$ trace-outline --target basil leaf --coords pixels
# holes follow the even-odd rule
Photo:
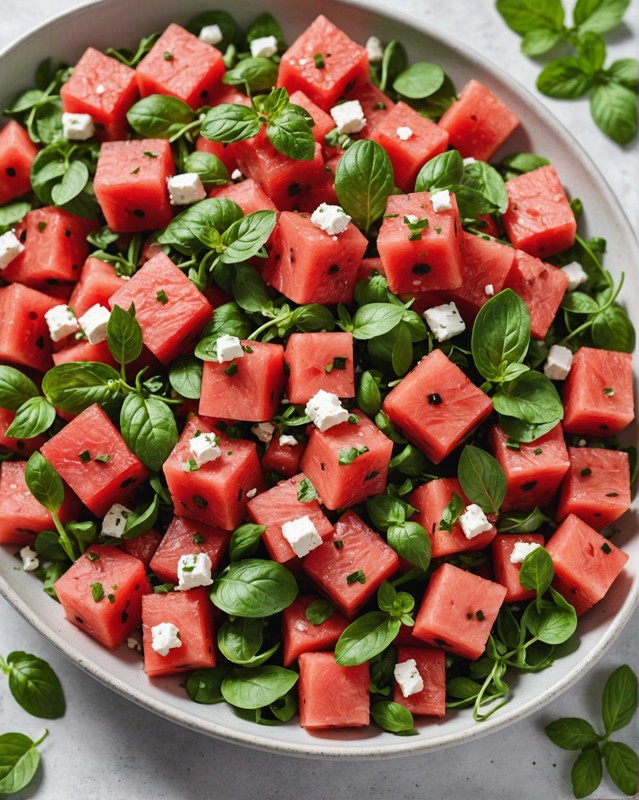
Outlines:
[[[55,420],[56,414],[55,409],[44,397],[32,397],[19,407],[13,420],[5,431],[3,436],[20,439],[27,439],[40,435],[50,428]]]
[[[637,797],[639,762],[637,754],[626,743],[609,741],[604,743],[603,748],[604,762],[610,776],[616,785],[624,794]]]
[[[297,498],[298,502],[306,503],[314,501],[318,498],[317,492],[312,482],[306,477],[304,477],[297,486]]]
[[[0,207],[0,228],[7,228],[21,221],[24,217],[31,209],[31,205],[28,201],[18,200],[6,204]]]
[[[137,394],[130,394],[125,399],[120,414],[120,426],[122,435],[127,445],[146,467],[159,472],[178,440],[178,431],[173,413],[165,403],[154,397],[143,397]]]
[[[431,548],[429,536],[423,527],[415,522],[407,521],[397,525],[389,526],[387,533],[387,540],[389,545],[402,557],[424,570],[428,569],[431,557]]]
[[[193,356],[183,355],[175,359],[171,364],[168,375],[171,386],[176,393],[187,399],[199,399],[201,394],[202,372],[203,370],[201,362]]]
[[[403,525],[405,521],[417,510],[399,498],[388,495],[378,495],[367,499],[366,504],[366,510],[374,526],[380,530],[385,531],[390,527],[396,525]]]
[[[139,357],[142,351],[143,341],[141,328],[133,313],[128,312],[116,305],[112,309],[107,326],[107,343],[110,351],[116,361],[122,365],[130,363]]]
[[[158,94],[154,94],[143,98],[134,104],[127,112],[127,119],[132,128],[144,138],[162,138],[169,139],[195,120],[195,112],[183,101],[175,97]]]
[[[265,210],[253,212],[233,223],[223,234],[222,241],[227,247],[221,256],[221,261],[225,263],[237,263],[246,261],[259,253],[274,229],[277,219],[276,212]]]
[[[14,651],[7,656],[6,662],[10,669],[9,676],[9,687],[12,695],[24,710],[36,717],[50,719],[57,719],[65,714],[65,700],[63,690],[57,675],[48,663],[42,659],[22,651]]]
[[[51,192],[51,197],[55,205],[62,206],[68,203],[79,195],[85,187],[89,179],[89,171],[84,161],[76,160],[71,162],[63,176],[61,181],[53,186]]]
[[[543,524],[552,522],[551,518],[544,515],[537,506],[531,511],[517,512],[515,511],[501,514],[497,525],[498,532],[502,533],[525,534],[537,532]]]
[[[49,204],[53,203],[52,194],[53,186],[58,183],[66,171],[67,165],[65,158],[61,151],[56,146],[47,146],[36,155],[31,168],[31,185],[36,196],[41,202]]]
[[[381,394],[378,386],[370,371],[366,371],[361,374],[357,391],[357,405],[363,412],[369,416],[373,416],[381,409]]]
[[[632,89],[636,89],[639,79],[639,66],[637,59],[629,58],[624,58],[613,62],[607,71],[607,75],[615,82]]]
[[[214,316],[207,326],[204,332],[206,336],[218,336],[224,333],[236,336],[242,340],[248,337],[252,329],[250,321],[240,308],[236,302],[229,302],[217,307]]]
[[[589,295],[579,291],[573,291],[564,295],[561,304],[562,309],[575,314],[589,315],[598,313],[600,310],[600,305],[594,298]]]
[[[462,187],[476,193],[481,196],[482,202],[478,205],[482,210],[478,213],[487,213],[498,212],[502,214],[507,210],[509,202],[508,196],[503,179],[493,167],[482,161],[475,161],[464,167],[462,182]],[[464,210],[464,190],[457,189],[457,199],[460,204],[460,213],[463,217],[472,216]]]
[[[394,190],[394,174],[390,159],[383,147],[371,140],[360,140],[348,148],[337,164],[335,179],[335,190],[340,204],[346,213],[350,216],[357,227],[367,232],[372,224],[384,214],[388,198]]]
[[[111,366],[98,362],[75,362],[58,365],[47,372],[42,382],[42,390],[48,401],[55,407],[73,414],[77,414],[97,402],[101,407],[109,406],[120,394],[120,376]]]
[[[466,445],[462,451],[458,466],[458,476],[463,492],[470,501],[480,506],[485,513],[497,513],[504,499],[507,488],[507,480],[502,468],[495,458],[485,451],[471,445]]]
[[[39,110],[35,118],[35,127],[38,140],[46,144],[51,144],[56,143],[61,139],[63,134],[62,117],[62,106],[59,97],[51,97]]]
[[[206,187],[227,185],[230,181],[229,173],[223,162],[217,157],[210,153],[199,151],[194,151],[185,158],[183,164],[183,171],[198,174],[202,183]]]
[[[453,492],[451,499],[445,508],[442,513],[442,518],[439,524],[440,530],[445,530],[451,533],[455,523],[456,523],[463,510],[463,502],[461,498],[457,493]]]
[[[8,733],[0,735],[0,793],[7,794],[15,794],[29,784],[36,772],[40,758],[36,745],[29,737],[19,733]]]
[[[471,338],[471,348],[475,365],[482,376],[490,381],[499,380],[502,372],[502,364],[522,362],[527,352],[530,340],[530,318],[528,310],[523,300],[510,289],[505,289],[486,302],[480,310],[473,326]]]
[[[233,68],[225,73],[223,83],[236,86],[242,86],[251,92],[270,91],[275,85],[277,81],[278,67],[271,59],[262,57],[247,58],[240,62]]]
[[[529,31],[541,28],[547,28],[557,31],[562,31],[564,19],[564,12],[561,0],[497,0],[496,5],[498,11],[508,26],[517,33],[523,35]]]
[[[560,397],[552,381],[540,372],[529,370],[510,381],[501,385],[500,389],[493,395],[493,404],[496,411],[500,414],[517,418],[533,424],[542,423],[559,422],[563,417],[563,405]]]
[[[201,127],[201,135],[210,140],[226,143],[235,142],[251,138],[260,131],[262,124],[257,113],[254,108],[238,104],[221,104],[207,111]]]
[[[262,535],[266,529],[266,526],[247,523],[240,526],[232,533],[229,545],[229,558],[231,562],[238,561],[247,556],[254,554],[261,540]]]
[[[31,493],[39,503],[53,513],[57,513],[64,500],[64,486],[62,480],[52,465],[40,452],[36,451],[29,458],[25,472],[25,481]]]
[[[40,532],[36,538],[34,547],[37,554],[42,560],[62,562],[68,561],[68,556],[60,544],[58,533],[54,531],[49,531],[45,530]]]
[[[212,602],[223,611],[234,616],[255,618],[270,616],[281,611],[292,603],[298,592],[297,582],[287,568],[278,563],[256,559],[244,559],[230,564],[216,579],[210,594]]]
[[[207,198],[189,207],[175,217],[158,237],[157,241],[161,244],[170,244],[189,254],[199,250],[210,242],[212,233],[221,233],[243,217],[242,209],[234,202],[225,198]]]
[[[335,661],[342,666],[353,666],[365,663],[386,649],[393,641],[400,629],[402,622],[398,619],[392,618],[386,613],[379,611],[372,611],[361,616],[348,626],[342,633],[335,647]]]
[[[606,46],[602,38],[598,34],[591,32],[585,32],[578,40],[577,45],[577,49],[580,56],[589,64],[590,68],[593,72],[598,72],[602,70],[606,59]]]
[[[121,538],[125,540],[133,539],[146,533],[154,526],[158,518],[160,498],[159,494],[154,494],[153,499],[144,507],[136,509],[135,513],[130,514],[126,519],[124,532]]]
[[[519,576],[520,583],[524,588],[536,591],[538,596],[543,595],[548,589],[554,577],[554,567],[552,559],[549,553],[542,546],[532,551],[526,555],[521,565]]]
[[[18,369],[5,365],[0,365],[0,407],[13,411],[17,411],[26,401],[39,395],[38,389],[32,380],[25,375]]]
[[[542,166],[546,166],[550,164],[549,160],[545,158],[532,153],[521,152],[505,157],[502,162],[503,166],[516,173],[521,174],[532,171]]]
[[[590,101],[591,112],[597,126],[608,136],[621,145],[627,144],[635,137],[637,130],[637,95],[635,91],[625,86],[615,82],[597,85],[591,94]]]
[[[548,28],[539,28],[527,32],[524,36],[521,43],[521,52],[530,57],[534,57],[542,55],[546,53],[554,47],[562,38],[561,32],[555,31]]]
[[[573,13],[574,24],[579,27],[579,33],[590,31],[601,34],[611,31],[620,23],[626,11],[630,4],[630,0],[577,0]]]
[[[318,331],[332,331],[335,326],[335,321],[333,316],[329,309],[322,305],[316,304],[310,304],[299,307],[292,312],[291,319],[291,324],[295,326],[298,330],[305,332]]]
[[[222,681],[221,691],[224,698],[228,703],[239,708],[248,709],[255,709],[269,705],[284,695],[297,683],[299,676],[296,672],[277,666],[263,666],[253,669],[234,670]]]
[[[571,772],[571,780],[573,793],[576,798],[583,798],[595,791],[601,782],[603,775],[600,749],[597,745],[590,745],[584,749],[577,757],[573,765]]]
[[[546,644],[557,645],[566,642],[573,634],[576,629],[577,621],[575,610],[570,606],[564,608],[547,601],[541,601],[539,610],[535,603],[531,603],[527,606],[521,619],[521,624],[529,630],[531,634]]]
[[[413,351],[411,335],[407,325],[403,322],[401,322],[393,331],[393,340],[391,356],[391,364],[396,375],[403,376],[410,370],[413,358]]]
[[[220,702],[224,699],[221,692],[221,686],[222,682],[229,672],[230,668],[226,666],[221,666],[192,672],[185,683],[185,688],[190,698],[195,702],[202,704],[212,704]]]
[[[306,619],[312,624],[316,626],[320,625],[328,619],[335,613],[335,609],[329,601],[324,599],[319,599],[310,603],[305,612]]]
[[[508,416],[499,415],[499,424],[502,429],[511,440],[524,443],[528,443],[534,441],[552,430],[557,425],[557,420],[551,420],[550,422],[534,424]]]
[[[353,338],[366,340],[386,333],[393,329],[401,322],[405,309],[401,306],[384,303],[372,303],[360,307],[353,318]]]
[[[439,65],[426,62],[419,62],[412,65],[397,76],[393,83],[393,89],[399,94],[412,99],[423,99],[435,93],[443,85],[445,74],[443,70]]]
[[[267,137],[276,150],[293,159],[311,161],[315,156],[315,140],[310,126],[305,116],[298,111],[299,107],[289,103],[283,110],[274,117],[270,116],[266,129]]]
[[[627,665],[622,665],[612,673],[605,684],[602,701],[602,716],[607,736],[629,724],[637,708],[637,678],[632,669]]]
[[[589,745],[597,743],[600,738],[590,723],[583,719],[579,718],[560,718],[547,725],[544,730],[549,739],[557,746],[566,750],[581,750]]]
[[[422,452],[412,444],[408,444],[395,456],[391,460],[388,468],[398,470],[401,474],[413,477],[417,477],[423,473],[428,468],[429,462]]]
[[[432,158],[422,167],[416,179],[415,192],[432,191],[448,188],[455,184],[461,183],[464,172],[463,159],[457,150],[450,150]]]
[[[256,667],[265,662],[279,648],[279,642],[262,654],[258,654],[263,642],[263,635],[265,623],[263,619],[250,619],[239,617],[232,620],[227,620],[219,630],[217,640],[220,651],[224,657],[233,663],[242,666]]]
[[[371,715],[374,722],[384,730],[394,733],[405,733],[414,730],[414,721],[411,712],[406,708],[400,704],[392,701],[382,700],[376,702],[371,705]]]
[[[386,91],[389,86],[391,86],[395,78],[406,68],[408,61],[406,50],[401,43],[396,40],[391,40],[386,46],[384,50],[381,68],[380,87],[381,91]]]
[[[566,57],[553,60],[543,68],[536,81],[537,88],[541,93],[551,97],[562,99],[575,99],[586,93],[593,83],[593,75],[585,68],[585,64],[580,58],[572,57]]]

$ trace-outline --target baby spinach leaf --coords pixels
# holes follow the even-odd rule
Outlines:
[[[277,666],[262,666],[257,668],[232,670],[221,683],[221,691],[224,698],[228,703],[239,708],[248,709],[257,709],[271,704],[283,696],[295,685],[299,678],[296,672]]]
[[[231,668],[225,665],[207,669],[194,671],[189,676],[185,684],[185,688],[190,698],[195,702],[203,704],[212,704],[223,701],[223,697],[221,691],[221,685]]]
[[[218,646],[223,656],[233,663],[241,666],[256,667],[265,662],[279,648],[279,642],[263,653],[259,654],[263,641],[265,620],[257,618],[251,619],[238,617],[232,620],[227,620],[220,628],[217,638]]]

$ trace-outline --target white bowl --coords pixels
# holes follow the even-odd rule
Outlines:
[[[475,724],[469,710],[450,712],[443,721],[419,723],[420,736],[397,737],[374,728],[309,733],[293,722],[279,727],[262,727],[240,719],[227,705],[197,705],[187,698],[179,677],[148,681],[138,655],[124,648],[112,654],[65,620],[60,606],[45,595],[38,580],[16,568],[13,547],[0,547],[0,592],[32,626],[82,669],[125,697],[179,724],[228,741],[283,754],[322,757],[360,758],[405,755],[461,743],[504,727],[539,709],[579,679],[609,648],[639,603],[639,537],[631,537],[636,527],[636,506],[623,518],[617,541],[631,557],[629,563],[604,600],[579,621],[578,643],[545,672],[521,675],[512,680],[511,702],[485,722]],[[522,119],[522,128],[510,139],[504,152],[535,151],[552,160],[571,196],[583,199],[586,213],[579,229],[582,234],[604,236],[609,243],[605,263],[612,271],[626,271],[625,298],[639,297],[637,242],[619,204],[596,167],[574,139],[533,96],[481,56],[412,19],[370,12],[359,4],[346,5],[336,0],[323,0],[308,11],[308,4],[293,0],[245,0],[227,7],[244,24],[268,9],[281,21],[290,42],[321,10],[360,43],[373,33],[387,41],[395,37],[404,43],[412,60],[427,60],[440,63],[460,88],[472,76],[494,90]],[[225,4],[207,0],[104,0],[66,14],[29,34],[0,54],[1,108],[5,108],[16,92],[30,85],[36,64],[47,55],[73,63],[86,47],[131,46],[151,31],[160,30],[171,21],[184,22],[201,11]],[[639,325],[638,305],[634,303],[630,309],[635,325]]]

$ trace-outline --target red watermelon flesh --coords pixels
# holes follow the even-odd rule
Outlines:
[[[369,688],[370,680],[369,663],[345,668],[338,665],[332,652],[312,652],[299,655],[299,667],[300,675],[298,687],[300,702],[300,726],[310,730],[367,726],[370,721],[370,699]]]
[[[283,666],[288,667],[303,653],[328,650],[334,647],[341,634],[348,624],[348,620],[335,609],[329,618],[319,624],[314,624],[307,619],[306,612],[310,604],[321,599],[316,595],[304,595],[296,598],[291,605],[284,609],[282,616]]]
[[[285,359],[288,366],[288,373],[286,393],[290,402],[296,404],[304,404],[321,389],[334,394],[341,398],[355,397],[355,388],[353,358],[353,335],[348,332],[319,332],[317,333],[295,333],[290,336],[286,346]]]
[[[372,134],[376,127],[381,124],[395,107],[395,103],[377,87],[372,82],[359,85],[348,93],[346,99],[359,101],[364,113],[366,124],[360,133],[354,135],[354,138],[372,138]]]
[[[231,183],[221,187],[214,187],[209,193],[208,197],[226,198],[236,203],[241,209],[245,216],[256,211],[265,210],[277,212],[277,208],[270,198],[254,180],[247,178],[235,184]]]
[[[237,168],[237,164],[235,154],[234,143],[226,144],[212,141],[200,136],[196,142],[196,150],[209,153],[220,159],[226,167],[228,172],[231,173]]]
[[[517,250],[510,270],[503,284],[504,288],[510,288],[518,294],[524,301],[528,309],[531,320],[531,334],[534,339],[544,339],[554,319],[563,298],[568,282],[568,276],[561,270],[536,258],[521,250]]]
[[[536,591],[523,588],[520,579],[521,563],[511,563],[510,558],[516,543],[520,542],[529,543],[534,543],[544,546],[544,538],[542,534],[532,533],[534,534],[519,534],[497,535],[492,543],[493,566],[495,581],[507,588],[505,602],[520,602],[536,598]]]
[[[293,477],[299,470],[299,464],[305,448],[304,444],[298,441],[297,445],[281,445],[279,442],[279,436],[275,435],[269,444],[266,452],[263,456],[261,462],[262,468],[265,474],[269,472],[276,472],[288,478]]]
[[[163,537],[161,533],[151,528],[150,530],[136,537],[128,539],[123,539],[119,546],[122,551],[140,560],[148,571],[153,556]]]
[[[31,190],[30,173],[32,164],[38,152],[38,148],[31,140],[26,130],[12,119],[0,131],[0,206],[26,193]]]
[[[113,266],[97,258],[89,257],[85,262],[78,280],[70,296],[68,304],[74,311],[78,318],[96,303],[108,307],[108,299],[119,289],[125,285],[125,280],[117,276]]]
[[[21,284],[15,283],[0,289],[0,361],[34,369],[40,372],[46,372],[52,364],[51,353],[51,341],[47,324],[44,318],[45,312],[59,304],[58,300]]]
[[[107,341],[92,345],[87,341],[79,341],[53,353],[52,359],[55,365],[72,362],[85,361],[95,361],[104,363],[114,367],[118,365],[109,350]],[[69,340],[75,342],[74,338]]]
[[[314,124],[312,129],[315,140],[319,143],[324,144],[325,135],[335,127],[332,117],[323,110],[315,103],[303,92],[299,90],[290,95],[290,102],[303,108],[309,113],[313,120]]]
[[[397,664],[413,658],[416,662],[418,671],[424,682],[424,689],[408,697],[404,697],[398,684],[394,681],[394,701],[408,709],[413,715],[422,715],[433,716],[441,718],[445,716],[446,686],[446,656],[442,650],[419,647],[400,646],[397,650]]]
[[[211,558],[212,570],[216,570],[220,562],[227,551],[230,537],[228,532],[184,517],[175,516],[172,520],[150,563],[151,569],[161,581],[178,584],[178,565],[181,555],[205,553]]]

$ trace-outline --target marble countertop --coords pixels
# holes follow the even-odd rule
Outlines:
[[[503,730],[452,749],[392,760],[360,762],[334,762],[288,758],[250,750],[210,739],[161,719],[106,689],[66,660],[0,599],[0,640],[3,654],[18,649],[36,653],[50,662],[62,680],[69,704],[65,718],[48,724],[51,735],[42,746],[42,766],[35,781],[15,798],[41,800],[188,800],[214,797],[218,800],[238,800],[305,797],[309,800],[340,798],[355,800],[369,795],[382,800],[512,800],[561,800],[571,798],[569,770],[575,755],[558,749],[543,734],[544,725],[560,716],[585,716],[596,721],[603,679],[621,663],[637,664],[638,611],[610,650],[582,680],[546,708]],[[503,24],[490,1],[470,4],[465,0],[450,0],[444,5],[424,0],[404,0],[402,11],[419,17],[482,53],[531,89],[539,67],[519,53],[519,38]],[[639,170],[638,147],[621,149],[602,135],[591,120],[587,102],[541,100],[575,134],[590,155],[595,159],[632,220],[639,221],[639,193],[635,185]],[[0,47],[62,11],[82,5],[81,0],[1,0]],[[44,725],[17,707],[5,686],[0,687],[0,731],[19,730],[35,737]],[[610,59],[632,56],[639,33],[639,2],[634,0],[625,22],[608,40]],[[592,796],[596,800],[614,800],[623,796],[605,780]],[[639,736],[636,725],[618,737],[637,748]],[[391,0],[369,0],[370,7],[392,7]]]

